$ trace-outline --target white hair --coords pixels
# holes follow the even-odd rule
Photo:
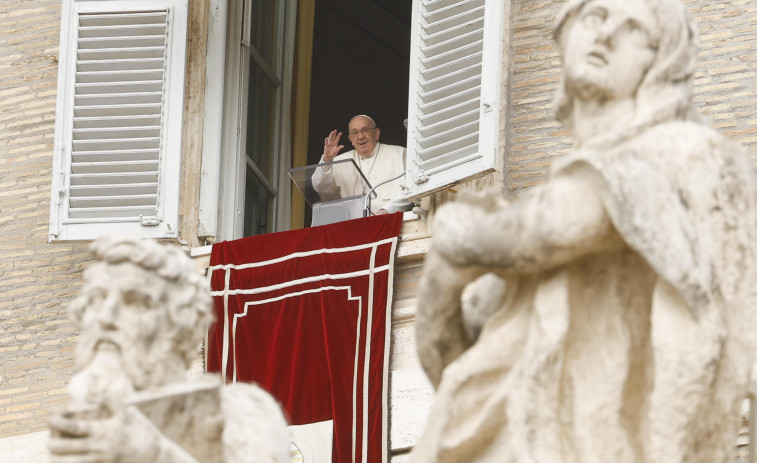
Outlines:
[[[349,130],[349,126],[355,118],[362,117],[367,119],[373,124],[373,128],[377,128],[377,125],[373,118],[370,117],[370,116],[363,114],[358,115],[354,116],[349,120],[348,125],[348,132]]]

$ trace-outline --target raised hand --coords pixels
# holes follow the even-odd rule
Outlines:
[[[323,160],[326,162],[331,162],[344,147],[344,145],[338,145],[340,139],[342,135],[342,132],[337,132],[336,130],[332,130],[327,138],[325,138],[324,145]]]

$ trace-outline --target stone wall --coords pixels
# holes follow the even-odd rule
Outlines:
[[[65,315],[65,305],[80,285],[80,273],[87,259],[86,246],[82,244],[47,244],[49,203],[55,115],[60,11],[60,0],[23,1],[1,0],[0,5],[0,409],[0,437],[43,430],[48,409],[65,401],[65,383],[71,372],[75,334]]]
[[[45,429],[48,410],[67,401],[66,384],[72,373],[73,357],[77,334],[66,318],[67,303],[77,292],[82,283],[81,272],[89,261],[86,242],[47,243],[52,169],[61,11],[61,1],[0,0],[0,233],[3,239],[0,243],[0,437],[29,433]],[[183,179],[190,179],[183,182],[182,237],[192,236],[188,230],[196,216],[186,209],[196,205],[199,169],[190,172],[200,155],[200,130],[190,123],[185,130]],[[197,107],[204,94],[204,40],[193,34],[188,43],[192,50],[188,55],[187,88],[185,96],[185,112],[194,115],[203,113]],[[206,30],[207,1],[192,2],[191,25],[199,30]],[[191,244],[198,244],[195,235]]]
[[[511,83],[508,108],[509,116],[506,132],[509,137],[506,158],[506,183],[512,194],[517,195],[517,191],[544,182],[552,159],[567,152],[571,142],[570,137],[552,117],[552,100],[559,78],[561,65],[557,49],[552,39],[552,23],[564,1],[530,0],[512,0]],[[706,0],[683,0],[694,16],[700,31],[701,48],[695,86],[695,103],[719,130],[749,147],[757,158],[757,82],[754,71],[757,67],[757,3],[752,0],[714,1]]]

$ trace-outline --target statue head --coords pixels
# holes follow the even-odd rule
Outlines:
[[[181,378],[194,358],[212,319],[211,300],[208,283],[196,270],[190,258],[178,247],[122,236],[111,236],[94,241],[90,247],[95,262],[84,271],[85,284],[80,293],[69,306],[70,317],[81,330],[77,351],[77,370],[85,369],[102,349],[115,354],[124,373],[135,390],[161,385]]]
[[[556,118],[569,129],[573,128],[574,104],[577,99],[594,99],[601,100],[631,98],[635,101],[632,123],[625,130],[632,131],[671,119],[693,119],[697,117],[691,106],[693,76],[698,48],[697,32],[693,20],[679,0],[569,0],[557,17],[554,35],[562,56],[564,71],[555,102]]]

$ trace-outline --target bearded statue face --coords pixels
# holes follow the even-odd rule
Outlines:
[[[165,298],[170,284],[154,273],[128,261],[115,264],[97,263],[88,269],[85,275],[87,282],[80,295],[72,304],[81,314],[81,332],[76,354],[78,374],[72,379],[72,384],[79,392],[81,401],[90,403],[101,401],[105,398],[126,395],[133,391],[164,384],[167,370],[172,370],[171,365],[178,365],[183,372],[183,361],[172,339],[171,320],[165,306],[170,302]]]

